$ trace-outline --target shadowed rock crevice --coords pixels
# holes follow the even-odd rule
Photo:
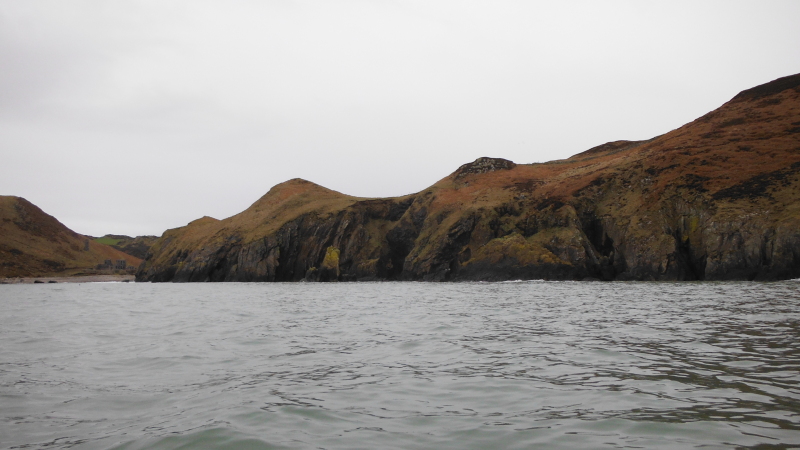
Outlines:
[[[593,266],[591,271],[591,275],[596,278],[608,281],[616,279],[617,275],[625,272],[626,268],[624,255],[619,250],[616,246],[614,240],[609,236],[608,231],[603,225],[603,220],[591,214],[585,214],[581,220],[582,230],[588,241],[586,248],[587,253],[592,255]]]
[[[705,280],[705,275],[706,255],[696,255],[696,250],[692,247],[691,238],[683,239],[680,235],[676,237],[677,256],[676,261],[679,267],[678,270],[680,274],[678,278],[682,280],[693,281],[700,281]]]
[[[403,270],[406,258],[414,247],[415,240],[419,232],[412,227],[402,226],[394,227],[386,236],[388,247],[387,263],[384,277],[388,280],[397,280],[402,278]]]

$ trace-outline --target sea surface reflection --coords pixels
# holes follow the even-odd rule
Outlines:
[[[233,448],[341,449],[630,448],[664,449],[707,448],[800,448],[800,281],[772,283],[630,283],[552,282],[483,283],[189,284],[98,283],[0,286],[0,445],[4,448],[144,449]]]

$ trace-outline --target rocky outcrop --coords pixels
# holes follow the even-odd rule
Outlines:
[[[470,174],[481,174],[501,170],[510,170],[517,166],[511,161],[505,159],[499,158],[481,157],[470,163],[465,164],[461,166],[454,172],[453,176],[455,180],[460,180]]]
[[[725,105],[691,123],[649,141],[617,141],[599,146],[565,160],[521,166],[500,158],[478,158],[422,192],[400,198],[370,199],[350,197],[297,178],[277,186],[241,214],[224,220],[206,218],[167,232],[152,246],[136,278],[145,281],[285,281],[581,279],[618,280],[770,280],[800,277],[800,75],[794,75],[742,92]]]

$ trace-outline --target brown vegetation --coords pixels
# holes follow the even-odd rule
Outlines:
[[[137,277],[142,280],[167,281],[301,280],[328,261],[329,247],[338,250],[338,280],[393,279],[447,280],[520,278],[681,280],[702,279],[770,279],[800,277],[800,132],[800,75],[794,75],[742,92],[720,108],[684,126],[648,141],[618,141],[605,144],[563,160],[540,164],[519,165],[497,158],[482,158],[459,169],[422,192],[400,198],[362,199],[344,195],[303,180],[292,180],[277,186],[242,213],[222,221],[205,217],[180,229],[169,230],[155,245]]]
[[[54,218],[23,198],[11,196],[0,196],[0,278],[58,276],[96,273],[95,267],[107,260],[125,260],[127,265],[139,266],[141,260],[74,232]]]

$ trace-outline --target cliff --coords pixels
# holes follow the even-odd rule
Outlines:
[[[224,220],[202,218],[182,228],[168,230],[151,248],[136,277],[143,281],[447,280],[568,279],[637,280],[774,280],[800,277],[800,75],[792,75],[742,92],[718,109],[682,127],[647,141],[616,141],[587,150],[568,159],[540,164],[518,164],[499,158],[482,158],[458,168],[455,172],[419,193],[397,198],[371,199],[351,197],[297,178],[279,185],[242,213]]]
[[[105,245],[96,242],[71,230],[33,204],[23,198],[11,196],[0,196],[0,278],[13,277],[67,276],[94,271],[97,265],[109,261],[125,260],[127,265],[139,266],[141,260]]]

